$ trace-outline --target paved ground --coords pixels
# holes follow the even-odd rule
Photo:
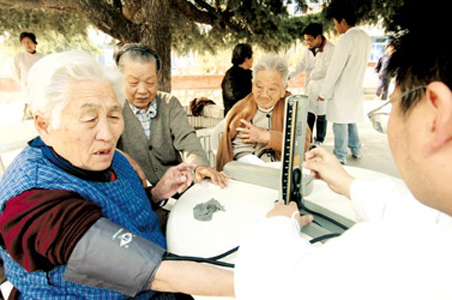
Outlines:
[[[373,127],[366,115],[363,123],[358,123],[358,130],[362,145],[363,158],[357,160],[353,159],[350,153],[347,159],[347,165],[373,170],[397,177],[400,177],[397,169],[391,155],[387,138],[388,135],[377,132]],[[328,124],[326,140],[325,139],[324,147],[332,151],[334,143],[333,137],[333,133],[331,124]],[[365,109],[366,113],[381,103],[380,101],[365,101]]]

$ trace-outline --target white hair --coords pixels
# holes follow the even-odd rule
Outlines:
[[[288,64],[284,58],[274,55],[266,55],[257,63],[253,69],[253,78],[256,78],[257,73],[261,71],[266,70],[271,71],[269,70],[275,71],[279,73],[281,77],[281,82],[283,87],[286,87],[288,82],[289,70]]]
[[[105,80],[110,83],[116,95],[118,101],[122,107],[125,101],[125,97],[123,93],[123,79],[121,74],[117,71],[112,69],[108,69],[100,64],[95,57],[86,52],[78,51],[67,51],[46,56],[34,64],[30,70],[28,78],[28,95],[30,102],[31,109],[34,115],[38,114],[48,119],[52,128],[58,128],[60,125],[60,120],[62,111],[70,99],[69,90],[69,85],[82,81]]]

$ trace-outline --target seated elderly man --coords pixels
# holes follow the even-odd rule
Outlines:
[[[118,145],[119,148],[131,156],[140,165],[149,181],[154,184],[160,179],[168,168],[183,161],[196,164],[195,177],[197,181],[207,177],[211,179],[213,183],[224,187],[226,183],[226,175],[209,167],[209,161],[193,128],[189,123],[185,112],[177,98],[167,93],[158,91],[158,81],[157,74],[161,67],[161,62],[158,56],[147,46],[140,44],[126,44],[118,52],[115,58],[117,66],[123,73],[125,81],[125,91],[127,102],[123,109],[125,128]]]
[[[192,181],[191,173],[186,170],[195,166],[185,163],[168,169],[152,190],[144,190],[138,177],[126,158],[114,149],[124,127],[121,104],[122,82],[121,75],[105,69],[89,54],[78,52],[66,52],[48,56],[39,61],[30,71],[30,93],[35,125],[39,135],[17,157],[6,171],[0,185],[0,232],[2,239],[1,254],[5,264],[6,276],[15,288],[11,298],[55,299],[127,299],[132,296],[142,299],[190,299],[188,295],[154,292],[159,291],[228,295],[232,294],[232,272],[187,262],[164,261],[166,242],[150,204],[186,188]]]
[[[288,65],[284,59],[273,55],[268,55],[261,59],[253,70],[253,78],[252,93],[245,98],[234,105],[227,115],[225,124],[224,133],[219,144],[216,161],[217,170],[222,170],[225,164],[233,160],[239,160],[247,162],[256,163],[277,161],[280,159],[282,144],[282,135],[284,120],[285,98],[291,94],[286,91],[288,76]],[[305,145],[309,148],[310,132],[309,127]]]

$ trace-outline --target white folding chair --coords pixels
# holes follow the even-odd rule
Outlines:
[[[225,123],[225,119],[224,119],[217,124],[211,134],[210,139],[210,143],[211,149],[215,156],[216,156],[220,139],[221,139],[224,129]]]

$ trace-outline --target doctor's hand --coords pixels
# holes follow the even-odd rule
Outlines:
[[[243,119],[241,119],[242,124],[246,126],[244,127],[239,127],[235,129],[241,134],[237,135],[242,139],[245,144],[256,143],[261,143],[268,144],[270,140],[270,132],[267,130],[261,127],[256,126],[247,121]]]
[[[322,147],[318,147],[306,153],[305,161],[302,166],[310,170],[314,178],[323,180],[327,183],[331,190],[350,198],[350,186],[354,179],[352,176],[347,173],[334,154],[330,153]]]
[[[325,101],[325,99],[319,96],[317,100],[318,101]]]
[[[282,204],[278,202],[277,202],[272,210],[268,212],[267,216],[268,218],[276,216],[283,216],[296,219],[300,226],[300,228],[309,224],[313,219],[314,218],[310,215],[301,216],[295,202],[291,202],[287,205]]]
[[[205,178],[210,178],[213,184],[214,184],[223,188],[227,186],[227,181],[230,177],[226,174],[223,172],[219,172],[216,170],[210,167],[206,166],[200,166],[195,169],[194,178],[195,176],[195,181],[199,183],[200,182]]]
[[[167,199],[177,193],[181,193],[187,189],[193,182],[193,178],[192,171],[196,166],[195,164],[187,163],[182,163],[178,165],[170,168],[169,168],[151,191],[152,196],[152,200],[155,202],[165,199]]]

